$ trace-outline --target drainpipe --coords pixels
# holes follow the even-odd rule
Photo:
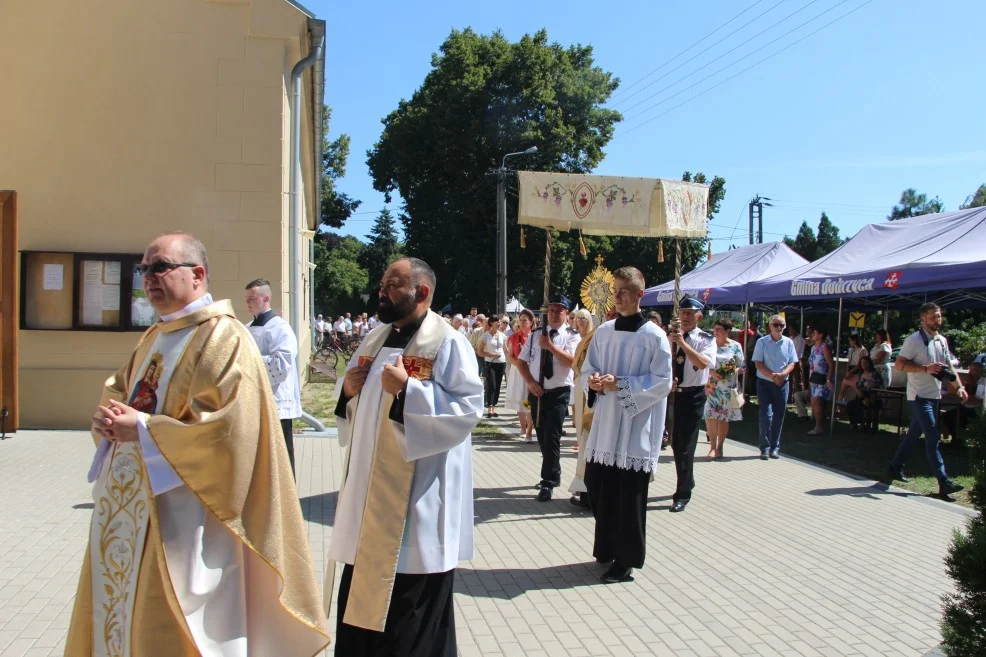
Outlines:
[[[302,236],[300,224],[302,212],[301,182],[302,178],[301,161],[301,123],[302,119],[301,94],[301,79],[304,71],[314,65],[320,58],[324,41],[324,34],[318,35],[312,33],[312,50],[308,55],[295,64],[291,73],[292,94],[291,99],[291,117],[289,187],[290,191],[289,216],[290,310],[290,325],[296,336],[300,336],[301,314],[302,305],[305,301],[302,294],[302,271],[299,259],[302,252]],[[301,419],[321,433],[326,429],[317,419],[303,411]],[[295,364],[300,378],[300,355]],[[315,135],[314,143],[321,144],[321,135]]]

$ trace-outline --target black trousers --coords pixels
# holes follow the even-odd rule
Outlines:
[[[486,407],[494,407],[499,403],[500,393],[505,371],[506,363],[486,362],[486,376],[485,403]]]
[[[882,409],[882,401],[874,396],[870,395],[865,401],[863,396],[858,396],[851,400],[847,404],[847,413],[850,419],[851,424],[864,426],[864,428],[870,425],[876,427],[878,423],[879,415]]]
[[[286,446],[293,475],[296,477],[295,468],[295,461],[293,441],[293,419],[281,419],[280,422]]]
[[[542,457],[541,479],[554,487],[560,485],[561,477],[560,452],[560,441],[564,420],[568,411],[570,390],[567,386],[544,391],[544,395],[540,398],[532,394],[528,396],[533,420],[538,417],[538,406],[543,405],[540,414],[540,424],[535,423],[535,429]]]
[[[338,616],[335,640],[335,654],[341,657],[456,657],[457,652],[455,632],[453,594],[455,570],[431,574],[397,574],[384,631],[378,632],[345,624],[344,619],[352,578],[353,566],[345,565],[341,579],[338,600]]]
[[[639,568],[644,564],[646,544],[646,507],[651,473],[624,469],[587,461],[584,480],[589,494],[590,505],[596,522],[594,536],[593,557],[606,560],[612,559],[621,566]]]
[[[677,475],[677,487],[673,498],[675,502],[680,499],[689,500],[695,484],[693,468],[699,428],[706,399],[705,387],[679,388],[674,394],[674,422],[671,441]]]

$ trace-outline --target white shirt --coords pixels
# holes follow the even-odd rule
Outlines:
[[[324,319],[317,319],[315,324],[317,331],[321,333],[325,331],[326,327],[326,323]]]
[[[374,329],[382,323],[376,315],[374,315],[368,319],[368,326],[370,330]]]
[[[539,343],[543,328],[532,332],[520,354],[520,359],[528,363],[531,375],[536,382],[540,377],[541,350]],[[554,360],[552,377],[543,381],[543,389],[549,390],[567,386],[571,387],[574,382],[571,367],[564,366],[556,357],[552,356]],[[573,356],[576,348],[581,339],[578,332],[563,324],[552,338],[554,346]],[[551,327],[544,327],[551,331]]]
[[[885,343],[879,343],[872,348],[871,352],[872,356],[881,351],[884,355],[883,362],[873,366],[880,372],[883,379],[884,387],[890,388],[892,382],[893,376],[892,366],[890,362],[892,350],[889,344]]]
[[[685,334],[685,341],[702,356],[708,358],[708,365],[704,368],[700,368],[691,361],[682,349],[678,349],[675,355],[676,358],[684,358],[684,369],[682,379],[679,383],[681,388],[704,386],[708,381],[711,368],[715,366],[717,346],[713,335],[697,328]]]
[[[445,572],[455,567],[459,561],[473,559],[473,496],[471,432],[483,413],[483,389],[474,352],[466,339],[457,333],[450,333],[435,356],[432,381],[408,380],[404,411],[404,425],[394,423],[398,444],[406,460],[415,462],[407,519],[398,564],[398,572],[416,574]],[[328,558],[343,563],[354,564],[372,467],[383,394],[381,375],[385,364],[393,364],[401,349],[386,348],[381,350],[373,361],[358,403],[347,480],[338,501]],[[341,445],[345,447],[348,434],[347,419],[337,417]],[[355,367],[360,359],[353,357],[347,367]]]
[[[492,353],[496,354],[494,357],[484,356],[486,362],[497,363],[506,363],[505,351],[504,351],[507,339],[503,332],[498,331],[495,337],[488,330],[480,337],[479,351],[486,353]]]
[[[793,344],[794,344],[795,352],[800,362],[803,356],[806,343],[805,338],[799,333],[796,337],[790,338]]]
[[[902,345],[899,355],[917,365],[927,365],[933,363],[948,363],[951,359],[946,338],[940,334],[933,337],[928,336],[929,342],[926,347],[921,329],[908,337]],[[929,399],[940,399],[942,382],[926,372],[906,372],[907,380],[906,392],[909,402],[917,397]]]
[[[279,419],[292,419],[301,417],[300,389],[298,372],[296,366],[298,354],[298,342],[288,322],[276,315],[261,326],[255,326],[256,319],[247,324],[248,329],[256,342],[267,370],[277,406]]]
[[[596,396],[593,408],[593,420],[586,446],[586,460],[629,470],[651,472],[657,464],[664,427],[667,399],[672,383],[670,343],[664,331],[653,322],[645,321],[635,332],[615,330],[615,321],[611,320],[600,326],[594,333],[581,368],[581,386],[587,391],[589,376],[594,373],[615,375],[617,379],[617,391]]]
[[[344,321],[340,320],[333,323],[333,330],[338,333],[346,333],[346,326]]]

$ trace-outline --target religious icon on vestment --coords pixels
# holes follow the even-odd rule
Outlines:
[[[163,354],[155,353],[151,358],[140,381],[137,385],[129,401],[129,405],[139,412],[155,413],[157,408],[157,398],[156,393],[160,378],[163,372]]]

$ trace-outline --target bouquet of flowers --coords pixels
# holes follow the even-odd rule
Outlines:
[[[722,380],[727,380],[737,371],[738,367],[735,360],[731,359],[722,362],[715,368],[715,372],[720,376]]]

